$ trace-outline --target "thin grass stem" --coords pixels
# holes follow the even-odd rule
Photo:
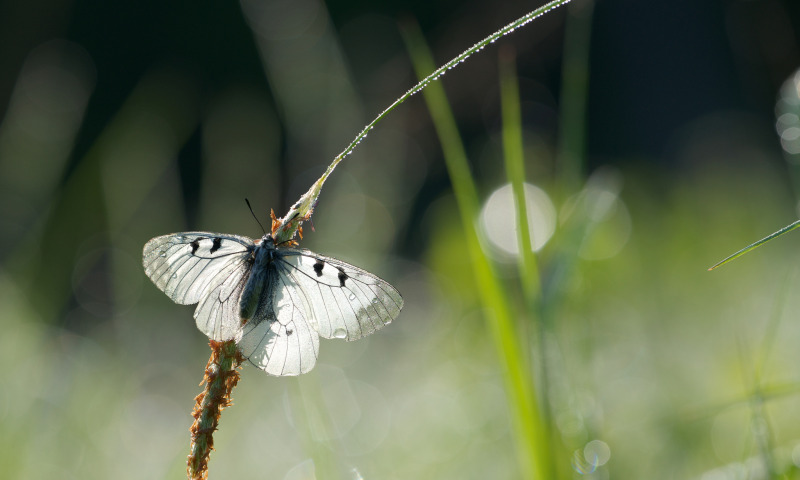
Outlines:
[[[759,240],[729,256],[707,269],[710,271],[717,268],[755,249],[771,240],[800,227],[800,220],[798,220],[793,223]]]
[[[531,240],[532,234],[528,220],[527,205],[524,188],[525,176],[524,157],[519,93],[513,52],[509,49],[502,49],[500,57],[500,73],[503,128],[503,141],[505,164],[508,179],[512,189],[516,213],[517,237],[520,252],[519,271],[527,306],[531,311],[535,308],[540,296],[540,281],[536,256],[531,247]]]
[[[593,8],[594,4],[593,0],[588,0],[572,4],[568,7],[565,29],[559,116],[559,144],[557,161],[559,179],[564,191],[568,195],[580,189],[584,174],[584,164],[586,136],[586,110],[589,82],[589,62],[591,27]]]
[[[541,286],[537,259],[532,247],[532,233],[528,219],[527,204],[524,185],[526,178],[524,160],[524,149],[522,133],[520,101],[515,62],[515,56],[512,47],[500,49],[499,67],[502,113],[502,130],[505,165],[508,180],[512,187],[516,215],[517,239],[520,254],[517,262],[524,300],[525,312],[520,316],[526,320],[519,328],[521,337],[530,338],[527,327],[533,325],[535,332],[535,340],[539,352],[544,352],[545,345],[544,341],[545,335],[543,320],[541,313]],[[545,439],[537,447],[541,453],[539,457],[553,459],[552,441],[545,441],[551,437],[547,401],[541,405],[541,429]],[[539,379],[547,378],[548,369],[545,363],[546,355],[541,354],[539,362]],[[527,364],[533,366],[530,357],[530,349],[526,348],[523,352]],[[548,470],[545,478],[555,478],[554,470]],[[544,468],[552,469],[552,461],[545,463]]]
[[[442,145],[445,161],[462,221],[465,238],[480,300],[487,312],[486,322],[501,363],[504,384],[506,389],[521,478],[530,479],[548,479],[550,457],[543,455],[545,438],[529,365],[523,352],[527,351],[525,339],[517,335],[517,327],[510,309],[510,303],[491,263],[481,248],[475,222],[479,207],[477,189],[468,165],[465,150],[457,130],[456,125],[441,84],[432,82],[423,93]],[[433,60],[418,28],[409,26],[403,32],[416,73],[421,77],[434,68]]]
[[[570,0],[554,0],[541,7],[522,16],[481,40],[451,60],[422,78],[416,85],[403,94],[366,126],[342,152],[334,158],[320,178],[300,198],[280,220],[273,232],[273,236],[278,244],[292,240],[303,222],[311,216],[324,182],[342,160],[352,153],[355,148],[380,121],[399,105],[413,95],[421,91],[472,55],[491,43],[525,25],[548,12],[563,5],[567,4]]]

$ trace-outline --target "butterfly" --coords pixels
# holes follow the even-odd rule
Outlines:
[[[282,376],[306,373],[315,365],[319,350],[319,337],[356,340],[380,329],[398,316],[403,306],[403,299],[397,290],[384,280],[351,264],[292,246],[293,242],[277,244],[269,232],[257,241],[244,236],[205,232],[185,232],[156,237],[147,242],[143,251],[143,263],[146,274],[170,299],[179,304],[198,304],[194,314],[197,327],[212,340],[223,341],[234,340],[243,357],[253,365],[272,375]]]

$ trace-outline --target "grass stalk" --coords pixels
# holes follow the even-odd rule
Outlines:
[[[509,48],[500,50],[500,72],[503,136],[503,147],[507,176],[512,188],[516,214],[517,238],[520,251],[519,262],[519,271],[527,308],[531,311],[536,308],[540,294],[540,282],[536,257],[531,247],[531,234],[524,191],[525,171],[519,93],[513,51]]]
[[[528,218],[524,184],[526,178],[524,160],[524,147],[522,133],[520,101],[515,62],[515,54],[510,46],[499,51],[499,67],[502,113],[502,126],[503,148],[507,178],[512,187],[516,215],[517,239],[520,253],[517,261],[524,301],[525,313],[519,317],[526,319],[524,326],[534,326],[536,347],[541,354],[538,364],[539,371],[537,376],[544,391],[547,391],[547,370],[545,350],[545,328],[541,311],[541,285],[537,258],[531,246],[532,233]],[[542,458],[553,459],[548,405],[546,399],[540,406],[542,441],[538,447]],[[549,461],[543,466],[549,469],[546,478],[554,478],[553,462]],[[533,365],[530,358],[526,358],[527,365]],[[532,337],[525,332],[525,338]],[[531,351],[526,348],[525,352]]]
[[[342,160],[351,154],[360,143],[377,124],[395,108],[413,95],[421,91],[463,62],[469,57],[500,38],[513,32],[552,10],[568,3],[571,0],[553,0],[548,3],[520,17],[484,38],[457,56],[438,68],[431,68],[426,76],[420,76],[420,81],[397,99],[366,126],[342,152],[334,158],[320,178],[313,184],[309,190],[298,199],[285,216],[279,219],[277,226],[273,230],[273,236],[278,244],[292,240],[303,222],[309,219],[317,202],[323,185],[328,177]]]
[[[580,189],[583,181],[586,137],[586,115],[589,81],[589,62],[591,27],[594,0],[586,0],[569,5],[567,9],[567,19],[565,29],[561,92],[560,99],[558,166],[558,174],[565,193],[569,194]]]
[[[800,219],[787,226],[747,246],[717,263],[709,268],[708,269],[709,271],[717,268],[749,252],[774,239],[799,227],[800,227]]]
[[[547,479],[550,471],[544,435],[530,369],[524,353],[527,349],[525,339],[520,337],[510,307],[510,302],[492,264],[482,250],[476,226],[479,204],[476,186],[467,161],[465,150],[456,127],[456,123],[440,83],[433,82],[428,85],[423,94],[434,121],[434,125],[441,142],[446,165],[449,174],[464,230],[464,236],[468,250],[480,300],[487,313],[486,318],[487,326],[500,359],[516,446],[521,479]],[[418,77],[422,78],[434,69],[434,64],[429,50],[423,39],[418,26],[406,26],[403,33]]]
[[[242,360],[234,341],[218,342],[211,340],[210,345],[212,350],[201,385],[205,383],[204,391],[195,398],[196,403],[192,415],[195,419],[190,429],[192,441],[191,446],[191,452],[187,459],[187,475],[190,480],[199,480],[206,479],[208,475],[207,466],[209,456],[213,446],[213,433],[217,430],[221,413],[223,409],[231,405],[231,392],[238,382],[239,378],[238,368]]]

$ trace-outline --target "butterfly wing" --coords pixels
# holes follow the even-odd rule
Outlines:
[[[403,299],[397,290],[384,280],[355,266],[330,257],[326,257],[304,249],[282,248],[276,262],[283,278],[287,279],[286,288],[292,291],[291,296],[298,299],[307,313],[306,317],[322,338],[343,338],[349,341],[358,339],[380,329],[398,316],[403,306]]]
[[[290,286],[291,282],[272,265],[267,275],[267,285],[263,292],[261,301],[253,318],[246,323],[236,341],[242,355],[253,365],[272,375],[280,376],[297,375],[310,371],[315,365],[319,350],[319,335],[309,323],[306,310],[295,289]]]
[[[190,232],[154,238],[145,245],[143,256],[145,271],[154,283],[174,301],[181,304],[199,303],[195,313],[198,328],[214,340],[235,340],[241,353],[252,364],[270,374],[280,376],[305,374],[315,365],[319,350],[319,337],[355,340],[371,333],[389,323],[399,315],[404,302],[396,289],[378,277],[345,262],[301,249],[278,248],[265,276],[266,284],[253,317],[242,327],[240,317],[240,300],[253,266],[254,241],[246,237],[202,232]]]
[[[220,341],[232,339],[239,328],[239,296],[249,273],[254,242],[247,237],[205,232],[188,232],[161,236],[151,239],[144,247],[143,262],[146,273],[158,288],[177,303],[186,305],[200,302],[194,314],[198,328],[210,338]]]

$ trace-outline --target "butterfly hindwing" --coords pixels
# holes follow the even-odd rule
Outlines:
[[[398,316],[403,305],[403,299],[394,287],[378,277],[357,267],[336,259],[319,255],[307,250],[290,248],[281,249],[277,262],[282,276],[288,279],[287,288],[294,291],[293,295],[301,301],[307,313],[306,317],[323,338],[343,338],[349,341],[358,339],[380,329]]]
[[[319,350],[319,336],[308,320],[308,312],[287,279],[273,266],[267,274],[267,284],[254,317],[248,321],[237,338],[238,347],[243,356],[252,364],[270,374],[278,376],[297,375],[310,371],[315,365]]]
[[[234,338],[241,328],[240,313],[240,300],[245,283],[249,275],[248,263],[249,259],[245,257],[236,262],[228,263],[215,277],[215,286],[211,286],[204,297],[199,302],[194,314],[197,327],[211,339],[218,341],[226,341]]]

